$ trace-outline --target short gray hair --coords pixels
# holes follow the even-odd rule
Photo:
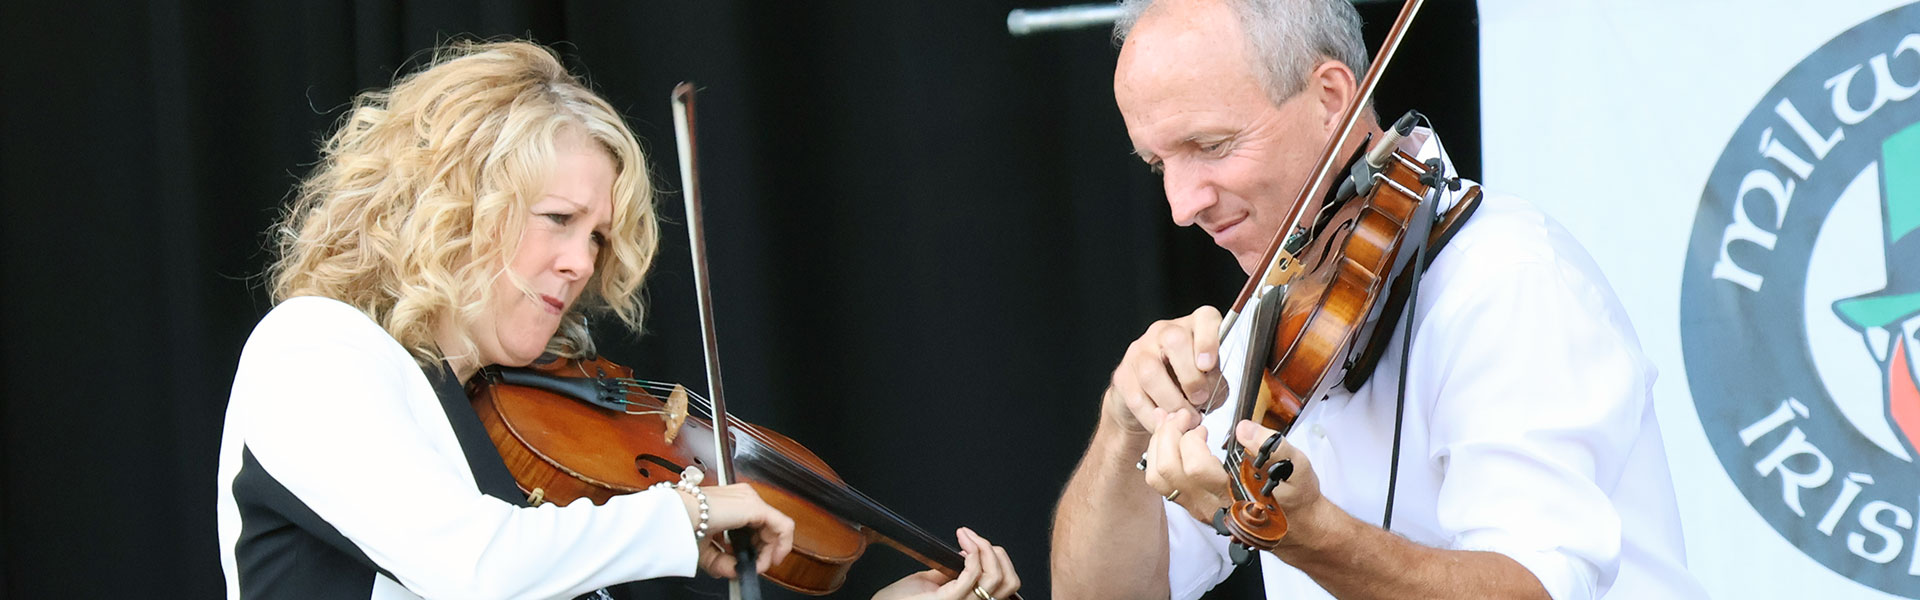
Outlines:
[[[1347,65],[1359,79],[1366,71],[1368,63],[1359,14],[1348,0],[1224,0],[1236,14],[1245,33],[1248,46],[1256,56],[1260,67],[1256,74],[1272,100],[1278,105],[1302,90],[1311,71],[1323,58],[1337,60]],[[1156,0],[1124,0],[1121,4],[1124,13],[1116,22],[1114,32],[1115,42],[1123,42],[1140,17]]]

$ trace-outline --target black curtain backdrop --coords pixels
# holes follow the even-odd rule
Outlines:
[[[1100,390],[1125,346],[1153,321],[1230,300],[1243,275],[1200,231],[1173,228],[1157,179],[1134,158],[1110,93],[1114,48],[1103,29],[1010,38],[1003,18],[1024,2],[734,2],[296,0],[240,3],[158,0],[150,2],[54,2],[0,7],[0,35],[16,50],[0,71],[0,381],[5,381],[0,589],[10,598],[211,598],[223,595],[214,522],[215,461],[231,374],[245,335],[269,306],[259,284],[266,229],[350,98],[420,64],[433,46],[457,37],[527,37],[552,45],[625,115],[650,152],[657,188],[678,189],[667,93],[681,79],[701,84],[701,140],[720,344],[735,414],[801,440],[865,492],[941,536],[968,525],[1009,549],[1033,599],[1049,598],[1048,535],[1053,507],[1095,424]],[[1478,175],[1477,35],[1471,2],[1432,2],[1380,94],[1385,119],[1416,105],[1433,117],[1466,175]],[[651,376],[706,388],[678,194],[661,195],[667,239],[650,284],[647,333],[600,329],[604,353]],[[840,596],[861,598],[918,566],[885,548],[870,549]],[[1398,7],[1369,3],[1360,8],[1377,43]],[[1215,592],[1215,597],[1256,597],[1251,571]]]

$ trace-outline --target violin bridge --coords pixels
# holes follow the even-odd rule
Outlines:
[[[1299,276],[1303,270],[1303,263],[1294,254],[1284,249],[1278,250],[1262,284],[1269,286],[1276,287],[1285,285]]]
[[[683,386],[677,384],[669,395],[662,415],[665,422],[665,429],[664,440],[668,443],[673,443],[687,417],[689,392]]]

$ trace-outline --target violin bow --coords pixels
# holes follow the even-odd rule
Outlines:
[[[1301,268],[1293,253],[1301,248],[1308,232],[1299,226],[1308,200],[1317,194],[1326,195],[1341,148],[1361,118],[1382,74],[1394,55],[1424,0],[1407,0],[1359,85],[1356,95],[1342,114],[1340,127],[1325,143],[1312,178],[1298,193],[1284,220],[1287,225],[1275,233],[1257,272],[1253,273],[1241,291],[1234,305],[1223,318],[1218,334],[1224,339],[1250,299],[1289,284]],[[1247,450],[1229,433],[1225,445],[1228,457],[1221,462],[1229,474],[1229,487],[1235,502],[1215,515],[1215,528],[1234,540],[1228,552],[1236,565],[1250,559],[1252,549],[1269,550],[1286,531],[1284,518],[1269,520],[1262,516],[1267,510],[1237,476]],[[1254,402],[1244,401],[1256,394],[1261,382],[1257,377],[1243,380],[1242,399],[1237,408],[1234,423],[1254,417]],[[1246,357],[1250,376],[1256,364],[1264,364],[1265,360],[1258,358],[1269,344],[1260,342],[1261,331],[1255,331],[1249,341]],[[1229,522],[1240,524],[1243,516],[1279,523],[1257,533],[1245,525],[1227,526]],[[1388,129],[1376,148],[1384,147],[1390,153],[1398,127]],[[1282,436],[1272,436],[1259,454],[1262,462]],[[1265,303],[1283,299],[1261,299],[1263,309],[1273,307]],[[1369,147],[1366,160],[1371,163],[1376,157]],[[1261,494],[1270,497],[1271,480]],[[1249,504],[1253,507],[1243,514],[1241,507]],[[1264,333],[1272,335],[1272,327],[1263,327]]]
[[[723,391],[713,311],[697,172],[694,122],[694,106],[695,86],[689,82],[681,82],[672,91],[672,105],[689,240],[711,403],[717,457],[713,466],[716,485],[728,485],[733,479],[733,451]],[[736,600],[758,600],[760,596],[752,531],[737,529],[726,533],[735,555],[737,577],[730,582],[731,597]]]

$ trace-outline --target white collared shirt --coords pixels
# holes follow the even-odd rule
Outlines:
[[[1509,556],[1536,576],[1555,600],[1702,598],[1705,594],[1685,568],[1684,546],[1671,479],[1650,392],[1657,371],[1643,353],[1625,311],[1584,249],[1559,225],[1519,197],[1491,195],[1424,274],[1413,317],[1416,330],[1408,366],[1404,430],[1392,530],[1415,542],[1437,548],[1493,551]],[[1397,328],[1372,377],[1354,394],[1339,393],[1309,403],[1287,436],[1310,460],[1325,497],[1362,521],[1380,524],[1387,490],[1403,329]],[[1231,573],[1226,539],[1170,501],[1167,507],[1172,599],[1195,599]],[[1267,598],[1293,600],[1331,597],[1301,571],[1261,552]],[[1223,343],[1221,356],[1235,399],[1252,319],[1242,319]],[[1216,455],[1230,432],[1236,403],[1230,402],[1204,419]],[[1422,158],[1438,153],[1429,142]]]

